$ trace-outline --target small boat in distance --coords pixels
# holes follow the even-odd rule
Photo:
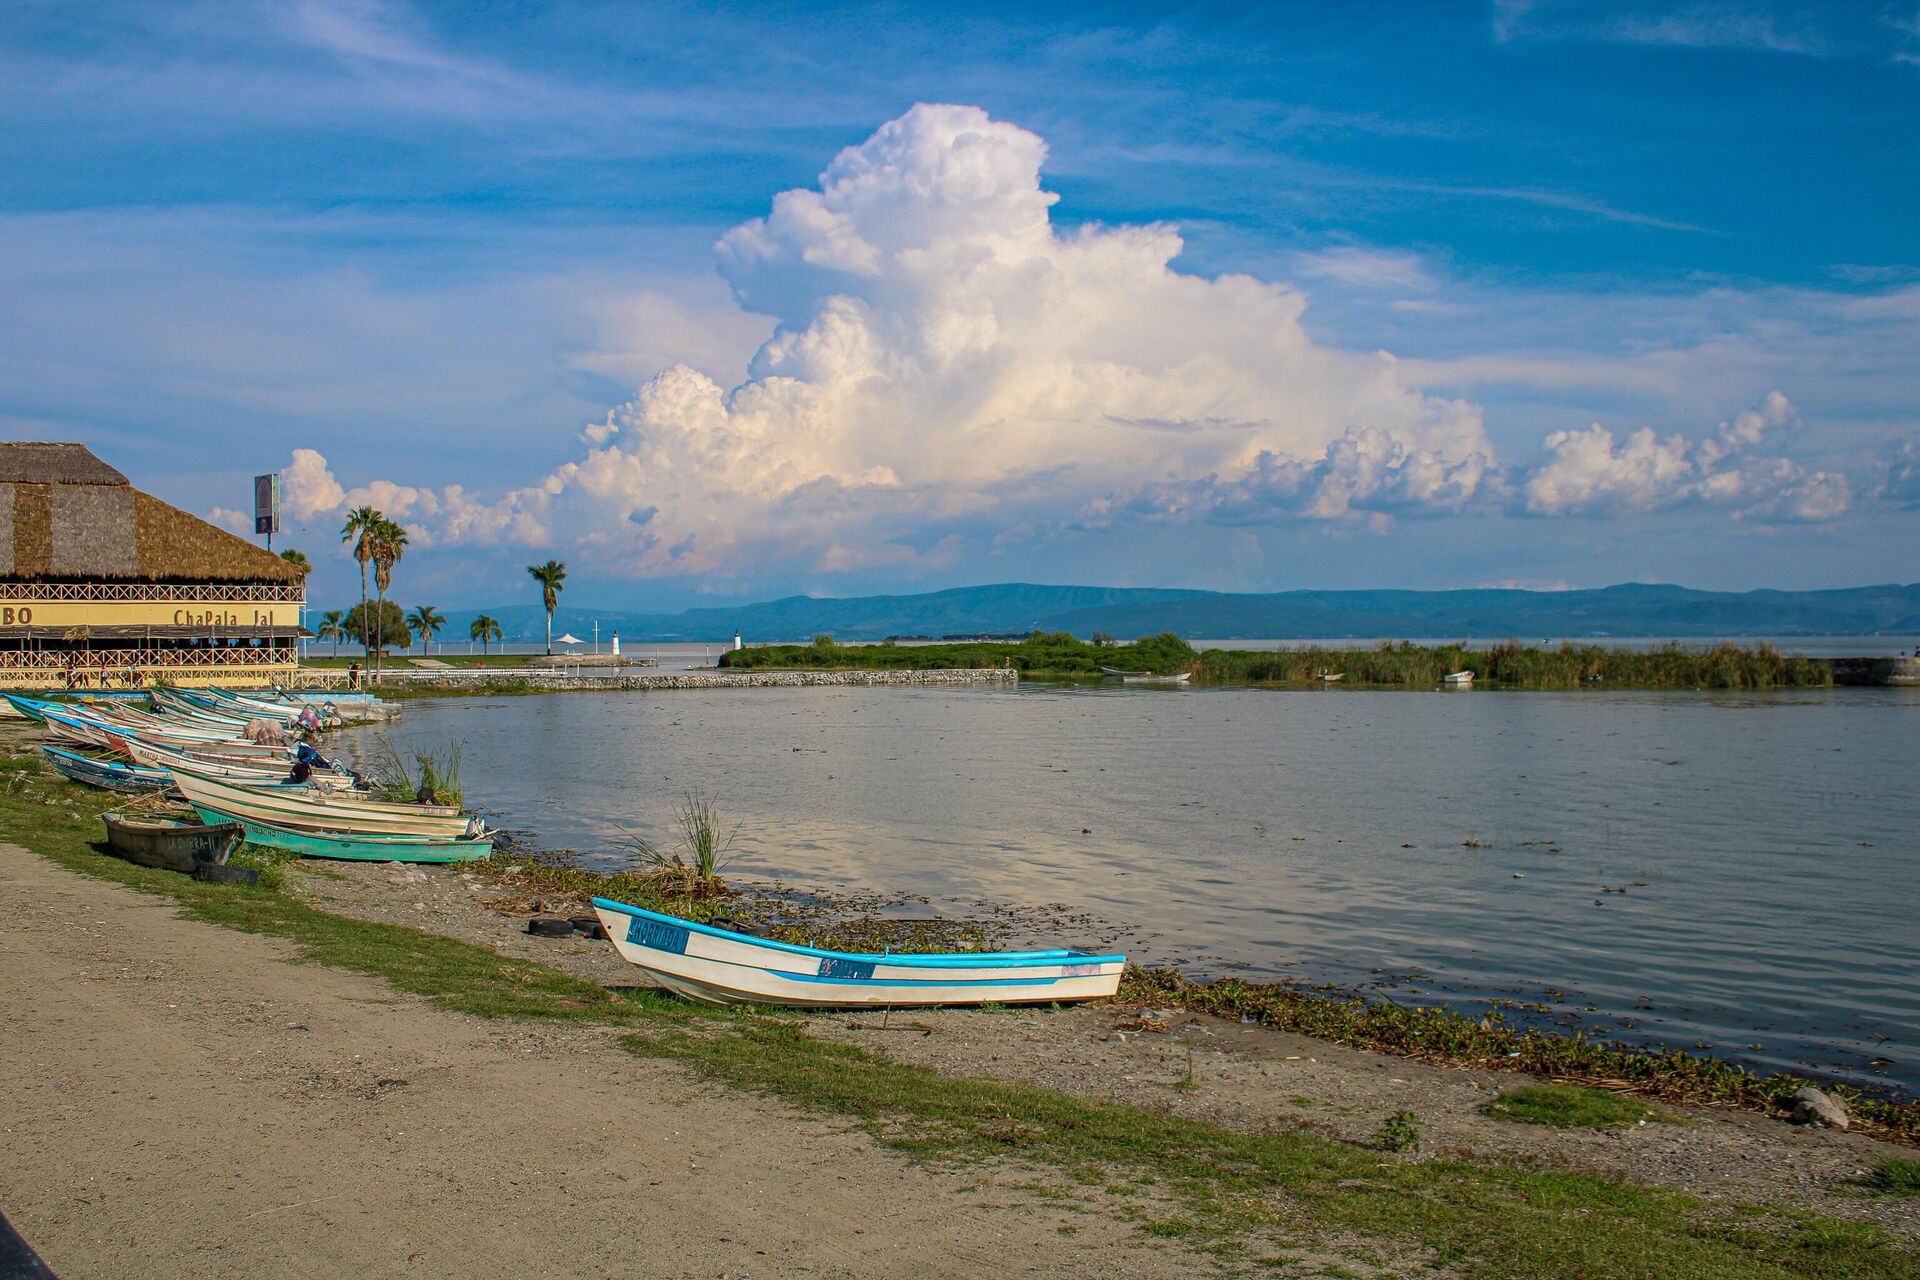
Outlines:
[[[596,897],[592,903],[617,953],[662,986],[688,998],[708,1003],[824,1007],[893,1007],[1070,1002],[1114,996],[1125,968],[1125,957],[1070,950],[936,954],[849,954],[765,939]]]
[[[1344,672],[1338,672],[1324,669],[1315,675],[1314,679],[1322,683],[1332,683],[1340,681],[1344,678]]]
[[[1472,686],[1475,678],[1474,672],[1470,670],[1463,670],[1447,674],[1443,678],[1443,685],[1458,687]]]
[[[1191,679],[1191,672],[1161,674],[1150,671],[1134,671],[1109,668],[1103,666],[1099,669],[1106,676],[1121,679],[1127,683],[1185,684]]]

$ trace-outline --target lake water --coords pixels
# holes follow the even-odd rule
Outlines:
[[[430,746],[462,741],[467,797],[549,846],[605,852],[626,828],[664,839],[679,797],[699,788],[742,825],[730,875],[932,896],[936,911],[975,901],[1066,905],[1112,923],[1073,942],[1115,938],[1141,959],[1183,961],[1197,971],[1367,987],[1478,1012],[1499,998],[1544,1006],[1509,1016],[1577,1023],[1628,1039],[1694,1047],[1769,1069],[1817,1070],[1856,1082],[1920,1089],[1920,693],[1877,689],[1768,694],[1115,688],[1024,684],[1016,689],[895,687],[714,690],[412,702],[394,737]]]

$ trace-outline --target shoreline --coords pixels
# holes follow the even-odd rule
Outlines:
[[[642,1059],[691,1067],[699,1078],[785,1100],[800,1110],[768,1119],[764,1140],[780,1150],[811,1142],[808,1116],[842,1117],[925,1166],[1014,1171],[1004,1187],[1054,1187],[1040,1200],[1119,1225],[1102,1253],[1102,1274],[1198,1274],[1208,1253],[1222,1266],[1304,1247],[1343,1265],[1446,1255],[1474,1259],[1473,1273],[1500,1276],[1643,1274],[1649,1266],[1691,1276],[1788,1276],[1816,1258],[1827,1275],[1905,1275],[1920,1233],[1920,1200],[1862,1193],[1858,1178],[1899,1149],[1857,1133],[1799,1129],[1728,1108],[1682,1108],[1669,1120],[1595,1131],[1513,1124],[1486,1114],[1489,1099],[1532,1078],[1396,1058],[1181,1009],[1124,1002],[1051,1010],[920,1010],[883,1036],[856,1015],[711,1010],[648,994],[604,943],[533,938],[523,931],[522,903],[493,897],[500,887],[467,867],[286,863],[258,890],[231,890],[129,865],[95,851],[98,802],[15,761],[0,823],[11,839],[25,835],[54,866],[110,882],[86,919],[104,922],[122,885],[178,904],[176,953],[203,955],[192,939],[213,926],[292,940],[299,956],[326,966],[301,983],[302,991],[350,971],[385,977],[395,997],[371,1004],[430,1002],[410,1019],[478,1015],[511,1037],[538,1026],[580,1047],[618,1043]],[[375,1053],[353,1069],[371,1095],[384,1094],[380,1071],[432,1083],[385,1067],[380,1046],[309,1017],[316,1051]],[[1423,1138],[1416,1152],[1383,1153],[1374,1130],[1404,1112]],[[138,1047],[120,1038],[85,1043],[90,1063],[145,1069]],[[481,1114],[523,1115],[525,1091],[500,1096],[460,1093]],[[46,934],[85,957],[119,934]],[[57,1022],[37,1029],[36,1060],[69,1049]],[[1781,1234],[1732,1230],[1755,1215],[1780,1225]],[[927,1193],[906,1186],[913,1212],[929,1204]],[[46,891],[31,891],[16,906],[45,905]],[[249,1071],[277,1079],[271,1055]],[[698,1121],[668,1112],[675,1130]],[[252,1126],[238,1150],[261,1141]]]

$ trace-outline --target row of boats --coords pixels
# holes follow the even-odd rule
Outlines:
[[[135,821],[107,814],[109,846],[138,862],[187,870],[225,860],[242,840],[310,857],[458,863],[488,857],[493,840],[482,822],[453,806],[387,801],[369,794],[359,776],[320,755],[306,739],[329,725],[386,714],[369,695],[319,698],[278,691],[156,690],[144,695],[56,702],[5,693],[8,710],[43,724],[51,740],[40,745],[53,767],[75,782],[119,791],[177,793],[198,815],[202,823]],[[1114,996],[1127,958],[1072,949],[954,953],[853,953],[783,942],[597,897],[592,905],[615,951],[662,988],[708,1003],[850,1008],[1063,1003]]]
[[[131,696],[58,703],[5,693],[10,709],[45,726],[49,739],[40,746],[52,767],[74,782],[119,791],[176,793],[208,825],[238,824],[249,842],[312,857],[376,861],[459,862],[488,857],[494,843],[482,820],[448,804],[395,802],[372,795],[361,777],[320,755],[304,738],[341,723],[385,718],[391,711],[369,695],[308,695],[280,692],[162,689]],[[189,823],[174,823],[182,841],[200,837]]]

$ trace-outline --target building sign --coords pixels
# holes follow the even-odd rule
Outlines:
[[[280,492],[278,474],[274,473],[255,477],[254,481],[255,533],[270,536],[280,530],[279,516]]]
[[[0,626],[30,626],[49,629],[63,629],[77,626],[162,627],[191,627],[226,636],[241,635],[261,629],[298,627],[301,605],[296,602],[258,602],[210,603],[205,601],[165,600],[121,602],[25,601],[0,605]]]

